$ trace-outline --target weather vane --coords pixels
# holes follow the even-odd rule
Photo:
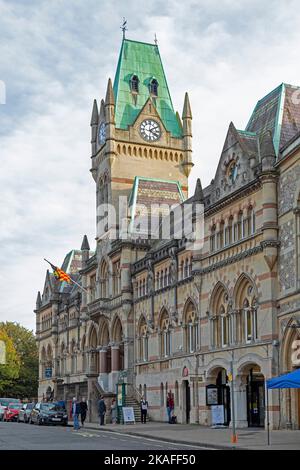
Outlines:
[[[156,33],[155,32],[154,41],[156,46],[157,46],[158,42]]]
[[[126,21],[125,17],[123,17],[123,23],[121,27],[120,28],[122,29],[123,33],[123,39],[125,39],[125,32],[126,32],[128,28],[127,27],[127,19]]]

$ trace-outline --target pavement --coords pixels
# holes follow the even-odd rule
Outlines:
[[[149,422],[146,424],[135,423],[137,424],[116,425],[108,424],[101,427],[101,431],[115,432],[123,435],[157,439],[162,442],[182,444],[196,446],[200,448],[220,449],[275,450],[300,450],[300,431],[292,430],[288,430],[270,431],[270,445],[268,445],[267,435],[267,431],[261,428],[247,428],[237,430],[237,443],[233,444],[231,443],[232,430],[228,428],[214,428],[200,426],[196,424],[184,425],[178,424],[170,425],[167,423]],[[100,429],[97,423],[86,423],[84,428],[85,430]]]

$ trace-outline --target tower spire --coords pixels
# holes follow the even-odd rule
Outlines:
[[[125,34],[128,29],[127,26],[127,19],[126,21],[125,17],[123,17],[123,22],[121,27],[119,28],[122,30],[123,34],[123,41],[125,38]]]

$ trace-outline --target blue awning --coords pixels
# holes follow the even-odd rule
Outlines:
[[[267,380],[267,388],[270,389],[275,389],[282,388],[280,389],[289,388],[300,388],[300,369],[296,369],[295,371],[285,374],[281,376],[277,377]]]

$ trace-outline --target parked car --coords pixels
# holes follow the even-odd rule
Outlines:
[[[0,421],[3,421],[4,417],[4,412],[6,407],[4,405],[0,405]]]
[[[65,408],[58,403],[52,402],[54,403],[48,403],[40,402],[35,405],[31,412],[30,417],[30,423],[33,424],[35,423],[40,425],[47,424],[60,424],[66,426],[68,423],[68,416]]]
[[[17,421],[18,419],[19,412],[23,405],[21,404],[23,403],[13,402],[15,403],[11,403],[5,408],[4,415],[4,421],[8,422],[9,421]]]
[[[35,405],[34,403],[25,403],[27,404],[23,404],[23,405],[19,412],[18,418],[18,422],[20,422],[29,423],[30,415],[32,410]]]

